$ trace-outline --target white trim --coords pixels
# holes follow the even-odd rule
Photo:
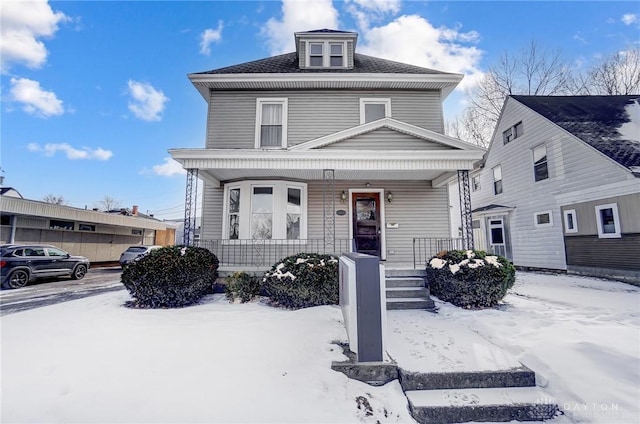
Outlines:
[[[615,203],[611,203],[609,204],[599,205],[595,206],[596,222],[598,233],[598,238],[621,238],[621,231],[620,222],[617,204]],[[614,220],[614,233],[605,233],[604,230],[602,221],[600,218],[600,211],[606,209],[612,209],[613,216]]]
[[[562,206],[610,198],[619,196],[623,196],[640,193],[640,178],[630,178],[630,179],[600,186],[558,194],[554,196],[558,205]]]
[[[548,211],[538,212],[534,213],[534,226],[537,228],[544,228],[553,227],[553,214],[551,210],[546,210]],[[549,217],[549,223],[541,223],[543,224],[538,223],[538,217],[542,215],[548,215]]]
[[[365,121],[366,104],[380,104],[384,105],[385,109],[385,113],[384,117],[389,119],[392,115],[391,110],[391,98],[359,98],[360,110],[360,125],[367,123]]]
[[[348,192],[349,212],[349,239],[353,240],[353,198],[352,200],[353,193],[378,193],[380,197],[380,227],[381,232],[380,234],[381,240],[380,244],[381,254],[380,260],[386,260],[386,234],[385,229],[386,225],[385,206],[385,200],[384,189],[370,188],[349,188]]]
[[[577,233],[578,231],[577,215],[575,209],[570,209],[572,210],[565,210],[563,213],[564,223],[565,233]],[[569,229],[569,224],[568,217],[570,214],[573,218],[573,226],[574,228]]]
[[[301,203],[300,234],[299,239],[292,239],[291,242],[298,242],[307,238],[308,209],[307,204],[307,183],[284,180],[258,180],[249,179],[224,185],[223,199],[222,240],[234,241],[229,238],[228,212],[229,208],[229,190],[240,188],[239,235],[240,240],[252,239],[251,231],[252,207],[251,207],[253,187],[273,187],[272,239],[281,242],[286,239],[286,208],[288,188],[301,189]]]
[[[332,39],[327,39],[323,40],[319,39],[306,39],[301,42],[305,44],[305,59],[304,57],[305,68],[314,69],[342,69],[347,67],[347,40],[344,41]],[[311,66],[310,61],[311,56],[310,49],[310,44],[320,44],[323,46],[322,53],[323,62],[321,66]],[[338,66],[330,66],[330,48],[332,44],[341,45],[342,47],[342,65]]]
[[[374,131],[381,128],[386,128],[427,140],[437,142],[450,147],[464,151],[474,151],[483,153],[487,150],[485,148],[442,134],[388,117],[386,118],[374,121],[324,136],[293,146],[288,150],[294,151],[315,149],[329,145],[343,140]],[[389,114],[391,112],[389,103]],[[478,158],[482,158],[481,154]]]
[[[256,149],[273,149],[279,147],[265,147],[261,146],[261,139],[260,141],[261,131],[262,107],[265,104],[278,104],[282,105],[282,139],[280,148],[287,148],[287,134],[288,112],[288,98],[257,98],[256,101],[255,137],[255,141],[254,145]]]

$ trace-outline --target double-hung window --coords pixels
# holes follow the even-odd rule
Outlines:
[[[472,185],[471,183],[472,191],[474,192],[478,191],[481,189],[480,180],[480,176],[473,176],[472,179]]]
[[[306,238],[306,184],[286,181],[243,181],[229,185],[225,189],[225,201],[224,208],[226,218],[223,225],[223,233],[228,240],[241,239],[266,240],[298,240]]]
[[[360,123],[363,124],[387,117],[391,116],[391,98],[360,98]]]
[[[323,67],[324,49],[324,43],[309,43],[309,66],[314,67]]]
[[[547,161],[547,157],[546,146],[542,144],[533,149],[534,180],[537,182],[549,178]]]
[[[501,166],[499,165],[492,169],[493,173],[493,177],[494,195],[497,195],[503,193],[502,179]]]
[[[346,53],[345,55],[346,46],[346,42],[313,41],[307,42],[306,66],[316,68],[342,68],[346,67]]]
[[[617,204],[611,204],[599,205],[595,207],[596,216],[598,233],[598,238],[621,238],[621,233],[620,222]]]
[[[255,148],[285,148],[287,144],[287,126],[288,100],[285,98],[257,98],[256,121],[256,137]]]
[[[344,66],[344,45],[341,43],[329,43],[330,53],[330,61],[329,65],[332,67],[340,67]]]

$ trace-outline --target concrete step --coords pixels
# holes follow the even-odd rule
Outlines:
[[[433,301],[429,298],[388,298],[386,304],[386,310],[397,310],[418,309],[431,310],[435,309],[435,305]]]
[[[385,277],[426,277],[426,269],[413,269],[409,268],[405,269],[395,269],[385,268]]]
[[[404,391],[425,390],[454,389],[481,388],[529,387],[535,386],[535,373],[525,366],[517,368],[493,371],[457,372],[446,372],[424,373],[407,371],[400,368],[399,373],[400,383]]]
[[[424,287],[386,287],[386,295],[387,299],[392,298],[421,298],[425,299],[429,297],[429,291]]]
[[[399,287],[425,287],[425,282],[424,278],[420,277],[385,277],[386,288]]]
[[[558,407],[556,401],[550,398],[537,387],[511,387],[509,388],[491,388],[455,389],[407,391],[406,395],[409,401],[409,407],[411,414],[415,420],[422,424],[438,424],[461,423],[474,421],[483,422],[540,421],[551,419],[558,413]]]

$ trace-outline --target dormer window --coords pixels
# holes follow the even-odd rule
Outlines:
[[[346,47],[344,42],[314,41],[307,42],[307,66],[314,68],[324,67],[337,68],[341,68],[346,66],[345,61],[345,53]]]

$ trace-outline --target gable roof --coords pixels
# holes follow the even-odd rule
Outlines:
[[[640,95],[582,96],[535,96],[513,95],[511,97],[575,136],[611,159],[635,173],[640,173]]]

